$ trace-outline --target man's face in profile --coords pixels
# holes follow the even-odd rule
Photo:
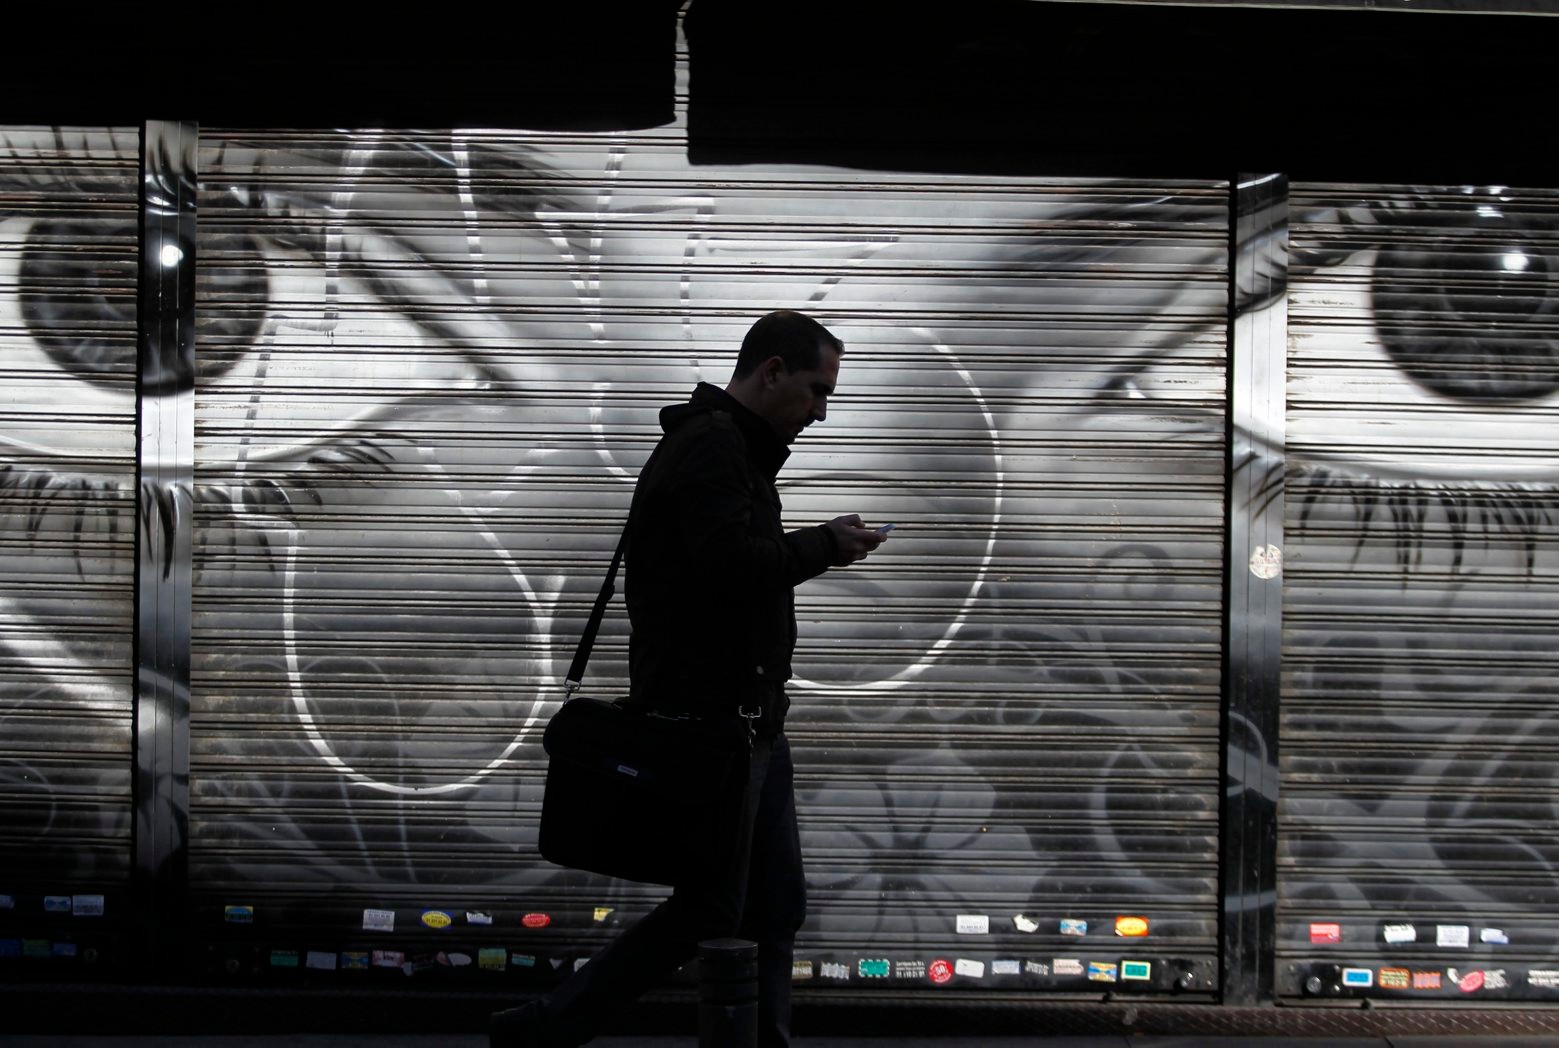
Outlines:
[[[826,418],[828,397],[835,391],[842,357],[830,347],[819,347],[818,366],[812,369],[789,371],[774,357],[764,368],[774,368],[765,392],[762,415],[787,444],[794,442],[804,429],[814,421],[822,421]]]

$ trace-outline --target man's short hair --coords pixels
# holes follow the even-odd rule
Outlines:
[[[844,344],[820,323],[808,316],[792,310],[779,310],[765,315],[753,324],[744,338],[733,373],[733,378],[742,378],[752,373],[768,358],[779,356],[789,372],[815,370],[820,366],[822,350],[826,347],[838,354],[844,354]]]

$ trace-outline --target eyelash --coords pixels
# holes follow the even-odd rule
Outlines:
[[[1453,553],[1452,574],[1459,572],[1474,531],[1481,534],[1485,551],[1490,548],[1490,538],[1516,539],[1524,552],[1524,573],[1533,574],[1538,544],[1549,541],[1559,508],[1559,491],[1512,484],[1440,485],[1416,481],[1393,481],[1340,474],[1322,465],[1307,465],[1291,470],[1295,481],[1290,494],[1301,503],[1298,524],[1299,533],[1327,531],[1327,524],[1310,522],[1325,501],[1345,502],[1352,514],[1352,528],[1357,530],[1355,562],[1375,529],[1376,514],[1383,510],[1389,521],[1398,567],[1404,573],[1423,566],[1424,549],[1437,533],[1449,537]],[[1438,510],[1444,517],[1443,529],[1430,530],[1431,517]]]

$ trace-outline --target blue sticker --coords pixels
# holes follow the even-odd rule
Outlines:
[[[340,964],[341,970],[368,970],[370,966],[370,954],[366,951],[343,951],[340,956]]]
[[[1342,973],[1342,982],[1345,987],[1358,988],[1371,988],[1374,984],[1374,969],[1362,968],[1343,968]]]
[[[13,958],[21,956],[22,948],[22,940],[18,938],[0,938],[0,958]]]
[[[515,953],[511,955],[510,961],[513,966],[527,968],[535,968],[537,961],[536,956]]]
[[[73,957],[77,956],[77,944],[70,942],[54,942],[52,948],[52,955],[56,957]]]
[[[1121,964],[1121,979],[1127,981],[1151,981],[1151,962],[1141,961],[1123,960]]]
[[[1088,925],[1087,920],[1074,919],[1061,919],[1059,923],[1060,934],[1070,936],[1086,936]]]
[[[44,912],[59,913],[70,913],[72,909],[72,900],[70,896],[44,896]]]
[[[231,923],[237,923],[246,924],[253,923],[254,917],[254,907],[249,905],[226,905],[224,909],[224,921]]]
[[[85,894],[72,896],[72,913],[77,916],[104,916],[105,906],[104,896],[100,894]]]

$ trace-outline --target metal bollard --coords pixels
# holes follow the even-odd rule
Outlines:
[[[754,942],[738,939],[715,939],[699,944],[699,1048],[755,1048],[758,1024],[758,947]]]

